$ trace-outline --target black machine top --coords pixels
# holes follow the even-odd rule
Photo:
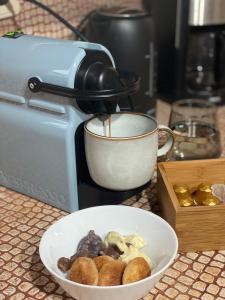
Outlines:
[[[134,74],[126,72],[118,72],[113,66],[111,61],[105,52],[97,50],[86,50],[86,55],[82,62],[76,74],[74,89],[55,85],[41,81],[36,77],[29,78],[28,86],[31,91],[36,93],[42,91],[67,97],[75,98],[80,109],[86,113],[93,114],[100,114],[98,113],[109,114],[114,113],[120,100],[125,97],[129,97],[138,91],[140,78]]]
[[[135,8],[119,7],[113,7],[109,8],[104,8],[97,10],[96,11],[96,16],[110,18],[134,18],[145,17],[149,15],[149,14],[147,11],[141,10]]]

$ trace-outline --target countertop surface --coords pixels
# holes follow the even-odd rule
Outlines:
[[[27,299],[28,300],[42,299],[55,300],[73,300],[61,289],[41,263],[38,251],[39,243],[42,235],[47,228],[58,219],[66,215],[67,213],[36,200],[7,189],[4,187],[0,187],[0,300],[6,299],[17,300]],[[174,299],[181,300],[195,299],[196,300],[220,300],[225,299],[225,249],[221,251],[195,252],[189,253],[179,253],[173,265],[169,268],[156,286],[143,300],[149,300],[153,299],[158,300]],[[158,213],[160,212],[158,205],[155,185],[156,181],[155,175],[148,189],[137,195],[123,202],[123,204],[138,207]],[[166,124],[168,119],[169,110],[169,106],[159,101],[157,118],[159,123]],[[221,132],[221,142],[225,150],[225,107],[221,107],[218,112],[219,127]]]

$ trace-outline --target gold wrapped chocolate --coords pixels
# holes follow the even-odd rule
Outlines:
[[[191,198],[191,196],[187,197],[186,197],[178,199],[179,201],[180,206],[184,207],[195,206],[194,200]]]
[[[190,192],[189,194],[189,189],[187,185],[185,184],[181,184],[179,185],[177,184],[173,186],[174,190],[174,191],[176,194],[179,200],[180,197],[185,197],[189,196]]]
[[[220,200],[216,197],[212,195],[211,195],[207,197],[202,201],[202,205],[207,206],[213,206],[221,204]]]
[[[192,187],[191,189],[185,184],[177,184],[173,186],[174,192],[175,192],[179,202],[180,206],[184,207],[195,206],[201,206],[199,205],[206,206],[213,206],[221,204],[221,203],[220,199],[213,195],[212,188],[211,184],[207,183],[202,183],[196,187]]]
[[[198,187],[196,194],[196,201],[198,205],[209,206],[213,206],[218,205],[221,203],[219,199],[215,196],[212,193],[212,188],[210,184],[200,184]]]
[[[177,197],[179,201],[180,206],[185,207],[193,206],[195,205],[194,201],[191,196],[190,193],[188,186],[185,184],[182,184],[178,185],[174,185],[173,187]]]
[[[212,191],[211,186],[210,184],[205,184],[203,183],[199,185],[196,192],[196,201],[198,205],[203,205],[202,203],[207,197],[212,195]]]

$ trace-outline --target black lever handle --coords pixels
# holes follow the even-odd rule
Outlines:
[[[40,92],[45,92],[71,98],[76,98],[80,100],[94,101],[98,100],[106,100],[111,101],[117,97],[125,97],[134,94],[139,89],[139,85],[140,81],[139,77],[133,74],[133,79],[125,86],[119,89],[103,90],[95,90],[97,91],[89,90],[78,90],[51,84],[43,82],[37,77],[33,77],[28,80],[28,86],[31,91],[35,93]]]

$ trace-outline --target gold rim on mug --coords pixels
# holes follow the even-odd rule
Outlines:
[[[147,118],[151,120],[155,123],[156,127],[155,129],[151,131],[144,134],[135,136],[127,137],[111,137],[99,135],[94,133],[87,128],[88,123],[97,117],[95,116],[94,116],[85,122],[84,127],[85,131],[89,134],[98,138],[109,140],[128,140],[139,139],[145,137],[154,133],[158,130],[159,130],[157,121],[152,117],[148,115],[142,113],[128,112],[117,112],[111,115],[113,115],[117,114],[118,115],[129,114],[146,117]]]

